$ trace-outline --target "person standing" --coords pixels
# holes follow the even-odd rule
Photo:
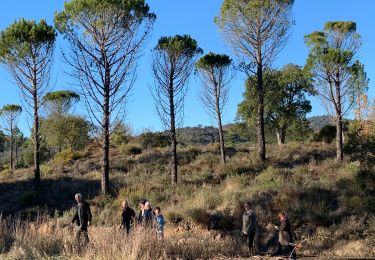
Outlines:
[[[82,199],[82,195],[78,192],[75,196],[75,199],[77,203],[76,210],[76,212],[73,218],[71,223],[74,224],[76,221],[79,228],[76,234],[76,242],[79,249],[80,250],[84,247],[89,243],[88,229],[87,229],[91,222],[92,218],[90,207],[88,203]],[[81,241],[81,237],[83,237],[83,241]]]
[[[244,204],[244,213],[242,219],[243,226],[242,227],[242,232],[244,236],[246,236],[247,241],[247,245],[249,249],[249,253],[250,255],[254,255],[256,254],[256,250],[254,248],[254,240],[257,222],[256,212],[252,209],[250,202],[248,202]]]
[[[126,233],[128,236],[131,230],[131,226],[134,222],[134,221],[136,214],[134,210],[130,207],[128,201],[125,200],[122,204],[122,215],[121,213],[122,219],[120,227],[120,228],[124,228],[126,232]]]
[[[279,212],[278,217],[280,222],[280,226],[275,226],[275,229],[278,230],[279,236],[279,245],[277,253],[278,255],[291,254],[292,259],[297,259],[296,253],[293,246],[291,245],[294,243],[293,234],[291,227],[291,225],[286,213],[284,212]]]
[[[147,201],[146,199],[142,199],[139,205],[140,207],[140,211],[138,215],[138,219],[137,219],[139,224],[143,224],[142,223],[144,219],[145,211],[145,205]]]
[[[164,227],[165,223],[163,215],[162,216],[160,207],[155,207],[155,218],[156,226],[157,236],[159,240],[163,240],[164,238]]]
[[[144,206],[144,211],[143,222],[145,225],[146,226],[151,226],[153,221],[154,215],[151,205],[149,201],[147,201]]]

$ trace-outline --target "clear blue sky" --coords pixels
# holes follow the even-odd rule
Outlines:
[[[137,133],[144,129],[161,130],[162,126],[155,113],[153,100],[149,93],[148,86],[153,83],[150,71],[150,51],[160,37],[178,34],[189,34],[196,39],[206,53],[210,51],[229,54],[233,56],[230,49],[226,47],[213,20],[219,11],[222,0],[149,0],[148,3],[152,11],[156,13],[157,18],[151,39],[144,50],[144,54],[139,62],[138,79],[133,90],[128,106],[126,120]],[[288,44],[275,63],[275,67],[280,67],[288,63],[304,64],[307,56],[307,50],[303,41],[303,36],[315,30],[321,30],[325,22],[329,20],[352,20],[357,22],[358,32],[362,35],[363,45],[358,56],[365,65],[370,82],[369,97],[375,97],[372,79],[375,81],[375,35],[374,30],[375,20],[374,16],[375,0],[295,0],[293,13],[296,24],[293,28],[293,33]],[[22,17],[37,20],[44,18],[52,25],[54,12],[63,9],[64,0],[2,0],[0,11],[0,30],[5,29],[8,25]],[[211,122],[197,97],[198,81],[192,77],[190,84],[190,90],[186,100],[184,126],[210,125]],[[244,77],[240,72],[233,82],[229,100],[227,104],[223,122],[228,123],[234,120],[238,103],[242,100],[242,94],[244,90]],[[1,67],[0,72],[0,106],[10,103],[20,103],[20,97],[17,89],[5,71]],[[64,44],[63,37],[59,37],[55,59],[54,74],[51,83],[56,89],[69,88],[70,81],[60,68],[64,67],[59,57],[59,47]],[[325,114],[318,99],[311,98],[313,109],[309,116]],[[24,112],[20,122],[21,130],[29,135],[29,125]],[[83,104],[77,104],[76,113],[85,114]]]

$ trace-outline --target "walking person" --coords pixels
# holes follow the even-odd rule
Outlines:
[[[71,223],[74,224],[76,221],[78,226],[79,227],[76,234],[76,241],[79,252],[81,251],[81,249],[85,248],[89,242],[88,229],[87,229],[91,222],[92,218],[90,207],[88,203],[82,199],[82,195],[78,192],[75,196],[75,199],[77,203],[76,210],[76,212],[73,218]]]
[[[280,226],[275,226],[275,229],[278,230],[279,236],[279,244],[277,254],[280,255],[284,255],[286,254],[291,255],[292,259],[297,259],[296,253],[293,246],[291,245],[294,243],[293,234],[291,227],[291,225],[286,213],[285,212],[281,212],[278,214],[278,218],[280,222]]]
[[[139,205],[140,207],[140,212],[139,212],[137,220],[138,224],[142,224],[143,220],[144,220],[145,206],[145,205],[147,201],[146,199],[142,199]]]
[[[257,220],[256,214],[254,210],[252,208],[250,202],[246,202],[244,205],[244,213],[242,219],[243,226],[242,228],[242,232],[243,234],[246,238],[250,256],[255,255],[256,251],[254,247],[254,239],[256,230]]]
[[[156,227],[157,237],[159,240],[163,240],[164,238],[164,227],[165,223],[163,215],[162,216],[160,207],[155,207],[155,219]]]
[[[134,224],[134,220],[136,216],[135,210],[131,208],[127,200],[125,200],[122,204],[122,212],[121,216],[122,218],[121,222],[120,229],[122,228],[125,229],[127,235],[131,234],[130,233],[132,224]]]
[[[153,210],[149,201],[147,201],[144,206],[144,210],[143,221],[144,225],[150,227],[148,226],[152,226],[152,223],[154,218],[154,214]]]

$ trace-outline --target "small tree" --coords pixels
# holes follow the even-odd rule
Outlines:
[[[229,93],[229,84],[233,76],[231,64],[231,59],[226,55],[222,55],[210,53],[197,60],[196,66],[200,74],[201,82],[201,87],[200,98],[203,104],[205,105],[210,116],[216,120],[218,126],[219,134],[221,158],[222,161],[225,165],[225,154],[224,135],[222,123],[222,117],[223,109],[227,101]]]
[[[321,96],[325,106],[330,113],[332,110],[335,115],[336,135],[336,157],[339,162],[343,161],[343,118],[351,109],[358,95],[362,94],[367,88],[368,80],[364,71],[364,67],[359,61],[355,59],[357,51],[361,45],[360,35],[356,31],[356,23],[351,21],[334,21],[325,23],[324,31],[317,31],[305,36],[305,41],[310,50],[306,66],[306,68],[311,74],[314,80],[315,87],[319,95]]]
[[[280,145],[284,144],[287,130],[291,128],[294,124],[302,124],[306,119],[306,114],[311,111],[310,101],[306,100],[306,94],[312,93],[312,87],[310,79],[306,77],[302,70],[299,66],[292,64],[288,64],[279,71],[275,70],[267,71],[265,75],[265,122],[276,134],[279,146]],[[238,115],[251,124],[256,120],[255,116],[258,103],[254,86],[250,85],[254,82],[249,79],[246,84],[246,90],[244,94],[244,101],[239,104]]]
[[[55,29],[43,20],[38,23],[28,20],[22,19],[15,22],[1,32],[0,39],[0,60],[6,67],[20,89],[23,96],[23,101],[32,109],[33,121],[33,129],[32,133],[33,137],[34,153],[34,170],[36,199],[38,199],[38,195],[40,180],[40,149],[39,116],[40,100],[49,84],[50,74],[50,70],[52,65],[56,34]]]
[[[220,12],[220,16],[214,19],[219,26],[225,40],[232,47],[238,58],[242,69],[253,83],[251,85],[255,87],[255,92],[257,96],[257,102],[256,121],[259,157],[264,162],[266,157],[264,118],[265,98],[265,86],[263,78],[264,72],[271,67],[274,60],[286,43],[289,35],[289,31],[292,24],[291,16],[291,12],[294,0],[224,0]]]
[[[187,82],[194,68],[196,56],[203,52],[198,46],[196,41],[187,35],[177,35],[173,37],[161,37],[153,51],[153,56],[152,71],[155,82],[155,86],[152,92],[156,102],[157,112],[165,128],[169,130],[171,146],[171,179],[172,183],[177,183],[177,172],[178,168],[177,153],[176,127],[181,123],[183,116],[184,100],[187,89]]]
[[[130,91],[135,82],[136,62],[140,55],[140,50],[151,31],[155,15],[149,12],[149,7],[144,0],[73,0],[65,3],[63,11],[55,15],[55,25],[70,43],[70,53],[63,53],[64,60],[73,68],[72,77],[79,82],[86,105],[92,119],[101,131],[102,149],[102,162],[101,179],[102,193],[108,193],[110,164],[109,160],[110,138],[111,127],[124,113],[124,105]]]
[[[43,121],[41,129],[42,135],[46,143],[49,148],[57,148],[60,153],[64,148],[68,148],[67,141],[67,137],[73,134],[67,130],[72,126],[68,124],[71,122],[77,124],[78,117],[70,116],[69,113],[74,104],[80,100],[80,96],[76,93],[72,91],[65,90],[56,91],[47,93],[43,98],[44,109],[47,115]],[[82,118],[80,118],[81,124],[89,124]],[[88,135],[82,132],[82,138],[84,138]]]
[[[0,111],[0,115],[3,119],[6,125],[7,125],[6,129],[8,133],[8,135],[10,146],[10,170],[13,171],[14,169],[14,154],[15,150],[16,134],[16,130],[19,117],[22,112],[22,108],[21,106],[12,104],[8,104],[8,105],[3,106],[1,110]]]

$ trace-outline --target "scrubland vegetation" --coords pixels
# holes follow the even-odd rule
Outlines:
[[[97,146],[93,145],[78,153],[64,151],[42,167],[43,178],[41,196],[43,207],[33,207],[33,193],[29,193],[29,188],[32,184],[32,170],[17,170],[12,174],[1,173],[1,210],[5,213],[1,221],[1,248],[2,256],[9,259],[37,259],[47,257],[109,259],[181,258],[185,259],[246,256],[247,252],[241,237],[240,229],[243,203],[248,200],[252,202],[258,215],[259,228],[258,247],[265,252],[275,250],[277,238],[272,226],[277,223],[276,215],[278,210],[286,210],[292,222],[297,240],[302,243],[299,252],[306,255],[372,256],[375,241],[374,192],[375,176],[371,173],[360,170],[360,163],[350,161],[340,164],[335,161],[335,150],[332,144],[291,142],[283,146],[269,144],[269,159],[265,164],[259,161],[255,152],[242,144],[229,147],[230,155],[225,166],[219,164],[220,154],[216,144],[197,146],[181,146],[178,150],[180,166],[180,182],[175,186],[171,186],[168,173],[168,149],[161,147],[143,148],[138,138],[113,149],[111,153],[111,191],[109,195],[100,194],[100,181]],[[155,206],[160,206],[167,221],[165,242],[158,242],[153,235],[138,231],[127,239],[119,229],[121,202],[126,198],[135,209],[141,198],[146,198]],[[75,251],[73,231],[69,226],[73,213],[73,197],[76,192],[82,192],[89,202],[93,213],[93,223],[89,230],[91,241],[90,247],[80,255]],[[20,214],[6,215],[7,211]]]

